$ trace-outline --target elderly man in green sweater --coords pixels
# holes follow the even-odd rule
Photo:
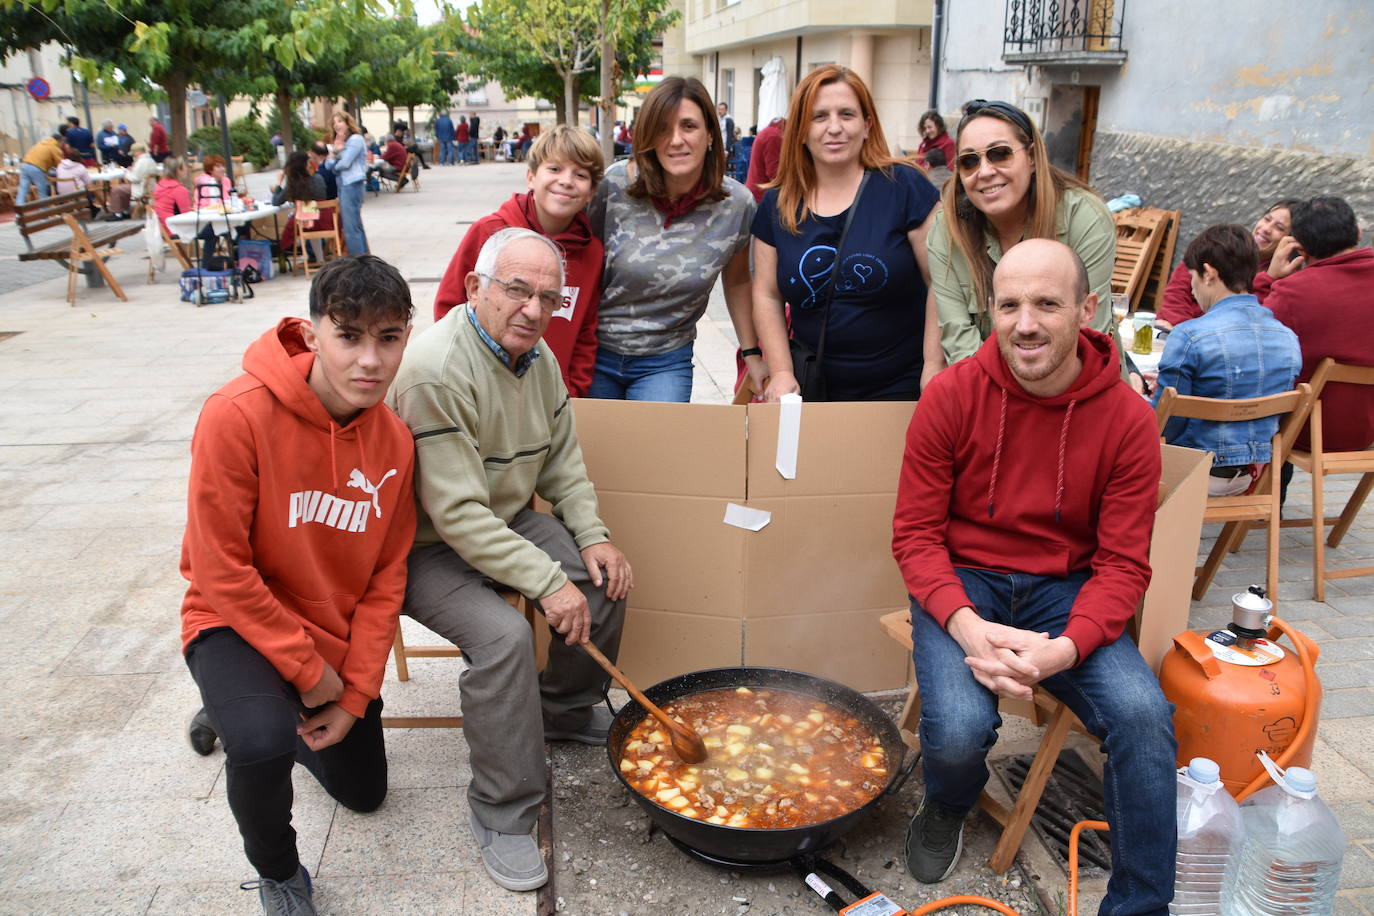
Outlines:
[[[410,562],[404,612],[462,648],[468,665],[459,683],[472,771],[469,789],[470,822],[489,875],[510,890],[532,890],[547,882],[547,872],[531,834],[544,796],[543,740],[571,740],[604,745],[610,722],[608,711],[595,705],[604,674],[578,643],[593,641],[608,657],[616,657],[632,573],[625,556],[610,543],[578,445],[571,404],[555,358],[539,340],[553,313],[562,305],[563,262],[553,241],[526,228],[496,232],[485,244],[465,282],[469,300],[412,341],[392,389],[395,409],[411,428],[417,448],[418,531]],[[561,639],[553,639],[545,672],[536,673],[532,634],[526,622],[493,589],[494,583],[510,587],[536,602]],[[552,505],[552,517],[528,508],[535,493]]]

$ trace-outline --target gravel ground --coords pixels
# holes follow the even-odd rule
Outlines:
[[[641,914],[772,916],[830,913],[831,909],[792,872],[735,872],[698,862],[676,848],[652,823],[611,772],[605,749],[562,743],[553,746],[554,782],[553,804],[554,870],[552,895],[556,912],[577,916],[635,916]],[[1003,876],[992,875],[985,864],[997,840],[993,823],[980,813],[971,818],[965,830],[963,856],[955,873],[938,887],[920,885],[906,873],[901,851],[906,829],[922,795],[919,769],[898,793],[880,802],[873,814],[825,852],[825,857],[909,910],[949,894],[973,894],[1000,900],[1024,916],[1040,913],[1035,891],[1016,865]],[[895,715],[901,699],[881,695],[874,698]],[[993,912],[985,908],[964,906],[941,912],[979,914]]]

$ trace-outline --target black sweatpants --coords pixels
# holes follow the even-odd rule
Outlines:
[[[283,881],[295,875],[300,865],[291,818],[293,795],[291,771],[297,761],[305,765],[333,798],[353,811],[370,812],[381,806],[387,792],[387,767],[381,722],[382,700],[376,698],[340,743],[314,753],[295,733],[303,709],[297,690],[280,676],[271,663],[230,627],[218,627],[202,631],[186,650],[186,661],[202,695],[204,706],[226,752],[227,796],[244,842],[247,858],[262,877]]]

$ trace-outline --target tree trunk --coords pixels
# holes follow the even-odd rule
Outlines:
[[[615,43],[610,21],[610,0],[601,0],[601,27],[603,31],[600,53],[600,81],[599,92],[600,98],[599,113],[600,143],[604,162],[608,164],[614,161],[614,128],[615,90],[613,83],[613,72],[615,65]]]
[[[280,138],[282,142],[282,148],[288,156],[295,150],[291,112],[291,98],[288,85],[279,82],[276,93],[276,102],[280,119]]]
[[[575,79],[575,75],[569,71],[564,73],[564,100],[567,123],[573,126],[578,126],[577,85]]]
[[[394,110],[394,105],[388,102],[386,105],[388,115],[388,119],[386,127],[385,134],[391,133],[395,120]],[[382,136],[379,134],[374,134],[374,136]]]
[[[169,113],[169,136],[171,152],[182,159],[186,156],[188,135],[186,113],[186,93],[188,81],[184,74],[170,73],[162,84],[168,95]]]
[[[407,106],[408,116],[408,127],[411,133],[413,142],[416,134],[414,109],[415,105],[411,104]]]

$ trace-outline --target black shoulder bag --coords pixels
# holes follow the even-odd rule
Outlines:
[[[830,276],[822,318],[822,328],[815,351],[794,336],[789,341],[794,376],[797,380],[802,398],[806,401],[826,401],[828,397],[823,364],[829,314],[839,276],[842,258],[843,246],[860,204],[862,194],[871,173],[866,168],[847,214],[837,246]]]

